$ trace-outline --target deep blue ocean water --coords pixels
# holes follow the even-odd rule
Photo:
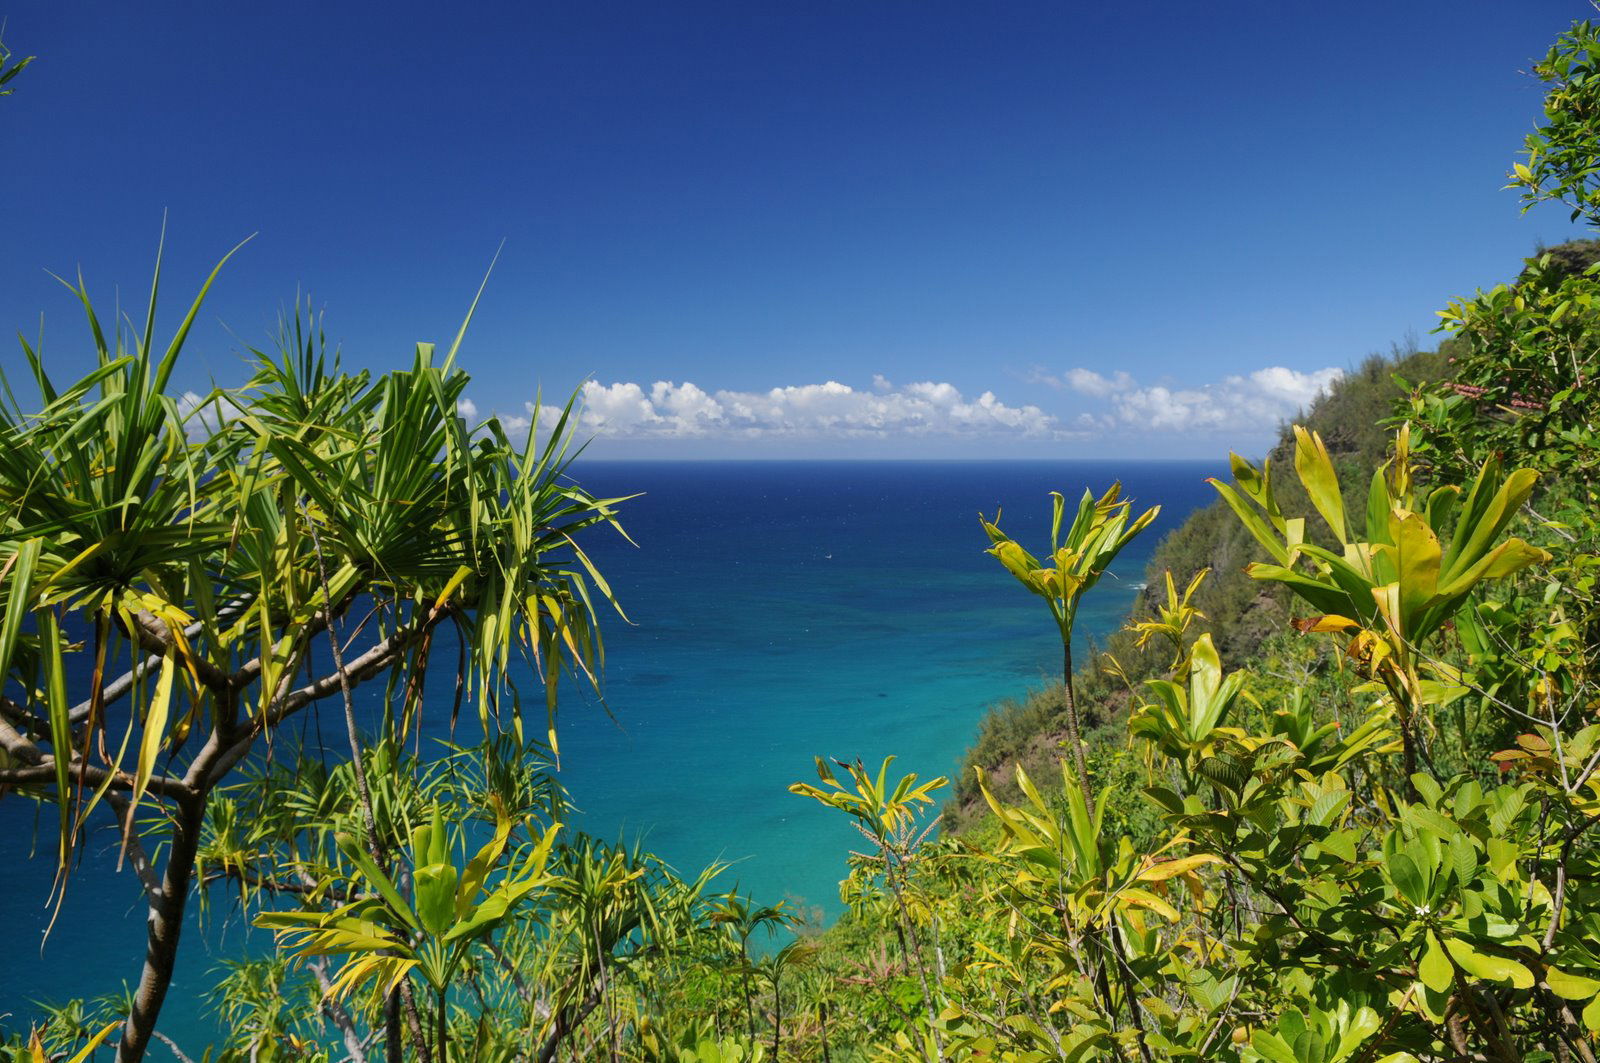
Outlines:
[[[1222,462],[587,462],[576,470],[585,486],[601,495],[644,494],[622,506],[623,522],[637,548],[606,532],[586,543],[633,622],[606,622],[605,710],[572,691],[560,712],[561,778],[580,814],[577,825],[606,838],[639,838],[689,876],[713,860],[733,862],[719,881],[771,902],[785,897],[834,917],[847,849],[859,840],[841,816],[785,791],[791,781],[814,779],[814,755],[877,762],[893,752],[900,770],[952,775],[987,705],[1045,684],[1059,669],[1059,639],[1045,607],[989,557],[977,514],[1005,510],[1004,528],[1038,553],[1048,532],[1049,490],[1062,490],[1070,500],[1119,478],[1138,505],[1162,504],[1159,523],[1129,547],[1080,613],[1079,638],[1103,636],[1121,625],[1159,536],[1214,495],[1204,478],[1226,472]],[[116,861],[111,834],[96,835],[44,952],[38,948],[55,860],[51,824],[44,821],[37,855],[30,859],[31,805],[0,801],[0,893],[14,922],[0,961],[0,1027],[24,1025],[33,1000],[97,995],[137,981],[144,913],[132,878],[101,874]],[[210,1027],[200,997],[219,958],[262,945],[219,894],[206,930],[186,935],[180,968],[160,1026],[197,1057]],[[450,684],[438,683],[428,696],[447,702]],[[339,734],[335,715],[322,726],[331,741]]]

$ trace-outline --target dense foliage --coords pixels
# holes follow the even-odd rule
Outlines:
[[[991,554],[1049,611],[1063,644],[1063,686],[992,722],[974,752],[963,829],[936,836],[931,808],[947,780],[819,757],[817,780],[790,789],[847,817],[863,837],[840,886],[848,915],[821,934],[785,908],[716,889],[716,868],[686,880],[643,851],[598,843],[564,826],[565,796],[549,775],[561,669],[598,666],[591,601],[608,597],[577,539],[615,514],[562,476],[564,429],[519,448],[492,422],[474,429],[455,416],[463,374],[423,349],[410,370],[375,380],[343,373],[295,328],[247,387],[186,411],[164,392],[184,334],[158,354],[149,333],[108,342],[90,311],[100,367],[59,392],[32,358],[45,409],[0,423],[0,485],[9,507],[0,547],[0,651],[10,695],[0,703],[0,788],[53,807],[64,882],[89,816],[104,810],[119,829],[152,908],[150,958],[135,999],[75,1002],[12,1042],[20,1060],[89,1054],[120,1025],[119,1053],[138,1059],[152,1037],[188,897],[236,902],[278,937],[278,951],[230,963],[214,994],[228,1034],[211,1058],[757,1060],[1180,1059],[1389,1063],[1418,1060],[1595,1060],[1600,1037],[1600,736],[1596,372],[1600,275],[1582,246],[1536,257],[1515,281],[1450,305],[1440,352],[1368,361],[1259,467],[1236,455],[1231,483],[1156,555],[1164,569],[1127,631],[1075,669],[1073,623],[1080,600],[1144,523],[1114,488],[1070,510],[1058,495],[1048,549],[1036,555],[985,519]],[[1517,183],[1600,225],[1600,87],[1589,71],[1600,37],[1581,23],[1536,67],[1551,93]],[[427,759],[409,752],[431,657],[448,636],[460,652],[454,678],[477,718],[473,741]],[[329,764],[287,743],[268,758],[254,741],[323,696],[344,701],[350,754]],[[540,679],[544,741],[523,735],[518,671]],[[361,733],[352,689],[385,678]]]

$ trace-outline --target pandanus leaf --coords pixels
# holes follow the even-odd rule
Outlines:
[[[70,1057],[58,1057],[62,1063],[84,1063],[90,1059],[98,1048],[112,1032],[122,1025],[122,1020],[115,1020],[106,1025],[96,1033],[76,1052]],[[33,1063],[48,1063],[53,1058],[47,1054],[37,1032],[34,1032],[30,1042],[30,1058]]]
[[[7,674],[18,642],[24,618],[33,610],[33,586],[43,547],[43,539],[34,538],[21,543],[0,574],[0,579],[8,582],[5,614],[0,623],[0,675]]]
[[[46,675],[45,694],[50,730],[59,815],[60,867],[66,869],[71,846],[71,797],[69,769],[73,752],[64,663],[64,638],[55,609],[47,608],[38,613],[38,625]]]
[[[144,794],[153,773],[156,761],[165,740],[176,668],[176,646],[174,645],[162,657],[154,693],[145,716],[136,769],[134,787],[129,801],[136,806]]]

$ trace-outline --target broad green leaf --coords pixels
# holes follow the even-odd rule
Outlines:
[[[1427,900],[1427,890],[1422,872],[1412,858],[1404,853],[1396,853],[1387,859],[1386,866],[1391,878],[1402,897],[1414,907],[1422,906]]]
[[[1479,951],[1463,940],[1456,938],[1447,938],[1443,944],[1458,966],[1470,975],[1483,980],[1503,983],[1508,982],[1517,989],[1529,989],[1534,983],[1534,977],[1527,967],[1513,959]]]
[[[1591,1032],[1600,1033],[1600,996],[1596,996],[1584,1007],[1581,1018],[1584,1024]]]
[[[366,852],[361,847],[355,836],[340,831],[336,836],[336,843],[343,854],[358,868],[369,884],[382,896],[397,917],[401,919],[415,930],[422,929],[410,906],[396,888],[387,874],[381,870]]]
[[[1254,1050],[1273,1063],[1303,1063],[1292,1048],[1278,1035],[1257,1028],[1251,1035],[1250,1045]]]
[[[1552,992],[1567,1000],[1586,1000],[1600,992],[1600,981],[1594,978],[1567,972],[1555,967],[1546,967],[1544,980]]]
[[[415,868],[414,879],[415,911],[424,930],[436,935],[444,934],[449,928],[454,917],[458,876],[457,869],[451,863],[432,863]]]
[[[1426,935],[1426,948],[1418,966],[1418,975],[1423,984],[1435,992],[1445,992],[1454,982],[1454,969],[1433,931],[1428,931]]]

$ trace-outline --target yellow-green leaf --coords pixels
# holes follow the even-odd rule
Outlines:
[[[1164,881],[1206,864],[1223,862],[1219,857],[1209,854],[1199,854],[1168,861],[1157,863],[1141,872],[1138,877],[1139,881],[1152,882]]]
[[[1436,993],[1442,993],[1454,982],[1454,970],[1436,936],[1430,930],[1427,934],[1427,947],[1418,965],[1418,975],[1423,984]]]
[[[1569,1000],[1585,1000],[1600,993],[1600,980],[1563,971],[1555,967],[1547,967],[1545,974],[1545,982],[1554,994]]]
[[[1446,949],[1457,964],[1468,974],[1483,981],[1508,982],[1517,989],[1531,988],[1534,983],[1533,975],[1526,966],[1513,959],[1475,950],[1471,945],[1459,939],[1449,938],[1444,943]]]
[[[162,745],[170,712],[171,697],[176,667],[176,650],[174,646],[164,654],[151,703],[145,718],[135,775],[135,783],[130,802],[136,806],[146,790]]]
[[[1327,448],[1320,436],[1299,426],[1295,426],[1296,447],[1294,459],[1296,470],[1312,502],[1341,544],[1348,542],[1348,526],[1337,475]]]

